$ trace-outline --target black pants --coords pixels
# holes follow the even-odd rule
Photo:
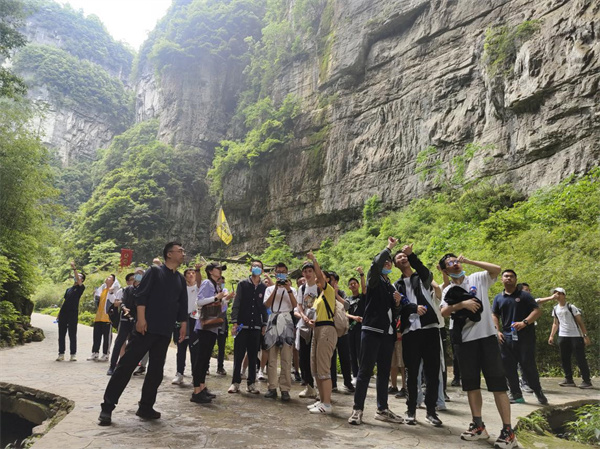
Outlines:
[[[411,331],[403,335],[402,342],[403,359],[407,370],[407,385],[408,395],[406,403],[408,411],[414,413],[417,407],[418,383],[418,374],[421,361],[423,361],[423,373],[427,384],[425,399],[425,403],[428,413],[435,413],[435,409],[438,396],[440,366],[441,348],[439,328],[430,328]]]
[[[149,361],[142,389],[141,398],[139,402],[140,409],[147,410],[152,408],[155,402],[158,388],[163,378],[163,373],[166,356],[170,340],[170,336],[147,333],[143,336],[135,331],[131,335],[124,354],[119,361],[114,373],[111,377],[105,391],[102,410],[111,411],[115,408],[121,395],[131,378],[133,372],[145,354],[149,351]]]
[[[349,339],[349,335],[347,334],[338,338],[337,345],[337,349],[333,352],[331,364],[331,370],[332,388],[337,388],[337,366],[336,359],[339,354],[340,366],[345,385],[347,386],[352,384],[351,364],[350,358]]]
[[[195,360],[192,366],[193,382],[194,387],[198,387],[206,381],[206,372],[208,371],[213,350],[217,335],[216,333],[209,330],[201,330],[195,331],[196,338],[192,346],[192,352],[194,355]]]
[[[93,342],[92,353],[99,353],[100,345],[102,341],[102,351],[104,355],[108,354],[110,341],[109,341],[111,330],[111,323],[99,322],[94,322],[93,329]]]
[[[113,351],[111,357],[110,366],[113,370],[116,367],[121,349],[129,337],[134,328],[134,321],[120,321],[118,331],[113,347]]]
[[[350,352],[352,375],[357,378],[359,367],[359,359],[361,343],[361,330],[362,326],[360,324],[356,324],[348,333],[349,348]]]
[[[370,379],[373,373],[373,369],[377,364],[377,377],[376,381],[377,403],[378,410],[383,410],[388,408],[388,385],[390,373],[392,355],[396,338],[395,334],[388,335],[366,330],[362,330],[361,348],[360,357],[360,365],[356,385],[356,390],[354,396],[354,404],[353,408],[356,410],[364,410],[364,404]]]
[[[78,316],[76,315],[73,317],[59,317],[58,326],[59,335],[58,336],[59,354],[64,354],[66,347],[66,335],[68,331],[70,343],[70,354],[74,356],[77,352],[77,334]]]
[[[517,368],[517,364],[520,364],[525,377],[527,378],[528,384],[534,392],[539,393],[541,389],[535,356],[536,342],[535,332],[530,331],[526,332],[520,332],[518,341],[513,341],[510,334],[504,333],[505,342],[500,345],[500,350],[504,368],[510,391],[515,398],[522,397],[522,395]]]
[[[179,340],[180,327],[175,327],[173,334],[173,341],[177,346],[176,365],[177,373],[184,374],[186,363],[186,353],[189,349],[190,355],[190,366],[193,367],[195,362],[195,358],[197,351],[193,351],[194,343],[199,335],[194,330],[197,320],[192,318],[188,318],[188,323],[187,327],[188,337],[181,342]]]
[[[226,344],[227,338],[228,336],[227,332],[220,330],[217,337],[218,352],[217,359],[217,369],[220,370],[224,369],[224,363]]]
[[[308,343],[300,336],[299,361],[300,367],[302,380],[309,386],[314,387],[314,379],[312,375],[310,358],[312,337],[311,335],[311,339]]]
[[[232,383],[241,383],[241,372],[243,360],[246,353],[247,353],[248,363],[248,369],[247,384],[250,385],[256,382],[256,369],[257,357],[260,346],[261,336],[261,330],[257,329],[247,329],[243,328],[236,336],[234,342],[234,363]]]
[[[573,373],[571,361],[572,354],[575,354],[576,361],[579,367],[582,379],[587,382],[591,381],[590,376],[590,372],[587,360],[585,354],[585,345],[582,337],[558,337],[558,343],[560,350],[562,368],[565,374],[565,378],[569,380],[573,380]]]

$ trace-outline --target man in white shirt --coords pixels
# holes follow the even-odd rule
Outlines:
[[[557,287],[553,292],[558,303],[553,309],[552,314],[554,318],[552,329],[548,342],[551,346],[554,342],[554,337],[558,330],[558,345],[560,349],[561,361],[563,369],[565,373],[565,380],[558,385],[563,386],[576,386],[573,380],[573,372],[571,362],[571,358],[574,352],[579,367],[583,381],[580,383],[579,388],[588,389],[594,388],[591,382],[589,366],[585,354],[585,346],[591,345],[591,341],[589,337],[579,309],[566,301],[566,293],[563,288]]]
[[[297,343],[302,380],[306,383],[306,387],[299,395],[300,398],[316,398],[317,393],[314,387],[314,379],[311,372],[310,359],[312,336],[312,330],[308,325],[310,319],[307,315],[311,311],[314,301],[318,296],[320,292],[316,282],[316,277],[313,263],[309,261],[303,264],[302,269],[302,275],[306,280],[305,284],[298,289],[296,315],[299,320],[297,324]],[[309,330],[303,333],[302,329]]]
[[[264,306],[271,309],[265,337],[265,343],[269,350],[267,374],[268,380],[268,391],[265,395],[266,398],[277,399],[277,387],[281,388],[281,400],[287,403],[290,399],[291,381],[292,347],[294,340],[294,326],[291,314],[297,305],[296,292],[288,278],[288,267],[283,263],[278,263],[275,267],[275,273],[276,281],[274,285],[267,288],[265,292]],[[278,355],[280,355],[281,370],[278,378],[277,374],[277,365]]]
[[[488,291],[500,273],[501,267],[492,263],[468,260],[464,255],[457,256],[450,253],[443,256],[439,263],[440,269],[450,277],[451,283],[442,292],[441,312],[444,317],[451,316],[453,321],[458,319],[457,312],[467,311],[471,313],[471,318],[467,318],[460,332],[460,343],[456,344],[462,379],[462,389],[467,392],[473,420],[467,431],[461,433],[461,439],[469,441],[490,438],[482,419],[482,398],[480,384],[482,372],[489,392],[493,392],[495,402],[503,424],[500,435],[495,443],[495,447],[511,449],[518,446],[511,424],[510,404],[507,392],[507,385],[500,353],[496,331],[492,318],[491,308]],[[467,275],[463,268],[462,264],[469,264],[484,270]],[[461,293],[464,298],[471,298],[450,304],[447,298]],[[460,329],[454,322],[455,330]],[[480,312],[480,316],[472,316]]]

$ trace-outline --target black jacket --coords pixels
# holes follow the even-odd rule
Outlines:
[[[264,299],[266,287],[261,281],[256,286],[252,281],[250,277],[239,282],[232,308],[231,319],[232,323],[236,323],[243,324],[243,329],[260,329],[267,324],[268,317],[266,308],[264,305]]]
[[[374,258],[374,259],[367,275],[367,290],[365,302],[365,308],[362,325],[362,330],[366,330],[383,334],[388,334],[391,323],[388,312],[392,309],[392,323],[394,322],[399,310],[395,305],[393,294],[395,290],[394,286],[387,280],[383,276],[381,272],[384,265],[387,260],[391,260],[391,251],[387,248]],[[392,326],[395,334],[395,325]]]
[[[434,323],[439,324],[438,317],[433,309],[434,305],[427,300],[422,291],[421,284],[428,291],[431,287],[431,283],[433,279],[433,275],[422,263],[415,253],[408,255],[408,260],[411,266],[415,271],[411,276],[409,281],[416,298],[417,304],[411,303],[400,307],[401,327],[400,332],[402,333],[410,324],[409,318],[412,313],[417,313],[417,306],[422,305],[427,307],[426,313],[420,317],[421,327]],[[394,285],[396,289],[409,299],[414,299],[408,297],[406,291],[406,286],[402,276]]]

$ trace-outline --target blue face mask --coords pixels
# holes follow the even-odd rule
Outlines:
[[[143,275],[138,273],[134,275],[134,279],[136,282],[140,282],[142,279]]]
[[[287,274],[283,273],[276,273],[275,275],[276,279],[283,281],[287,280]]]
[[[450,273],[448,274],[451,278],[456,279],[460,278],[464,276],[465,276],[466,272],[464,270],[457,274],[453,273]]]
[[[392,271],[392,270],[387,268],[383,268],[382,270],[382,274],[387,275],[391,273]]]
[[[257,276],[261,275],[262,273],[262,268],[258,266],[253,266],[251,270],[252,275]]]

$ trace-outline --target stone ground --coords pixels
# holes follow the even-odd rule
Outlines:
[[[207,378],[208,387],[219,396],[211,405],[200,405],[189,402],[192,388],[189,367],[184,386],[171,385],[170,381],[175,373],[175,348],[171,347],[168,353],[164,380],[159,390],[156,409],[162,412],[162,419],[148,423],[135,416],[143,378],[133,377],[113,414],[113,426],[99,427],[97,421],[104,389],[107,383],[107,363],[87,362],[92,340],[92,328],[79,325],[79,362],[56,362],[57,346],[57,326],[50,316],[34,314],[31,323],[45,330],[45,341],[1,351],[0,380],[65,396],[75,402],[75,409],[35,444],[33,448],[187,448],[194,447],[217,448],[279,448],[298,447],[303,449],[344,447],[349,448],[491,448],[501,426],[491,393],[484,391],[484,419],[491,437],[489,441],[463,442],[459,436],[471,419],[465,393],[458,388],[448,387],[448,410],[438,413],[445,425],[436,429],[424,421],[425,411],[418,409],[416,426],[382,423],[373,419],[376,408],[375,389],[369,388],[363,425],[356,427],[348,424],[347,419],[352,410],[353,398],[351,394],[333,394],[334,414],[330,416],[310,415],[304,407],[312,401],[298,398],[301,384],[293,384],[291,403],[265,399],[266,383],[259,383],[261,395],[226,394],[231,378],[212,375]],[[590,397],[599,398],[598,390],[582,390],[575,388],[559,388],[557,379],[543,379],[543,386],[551,404],[555,405]],[[528,403],[512,406],[513,422],[538,408],[533,395],[525,395]],[[405,413],[405,401],[391,397],[390,408],[397,413]],[[211,361],[211,373],[216,372],[216,360]],[[231,373],[231,362],[226,362],[226,370]]]

